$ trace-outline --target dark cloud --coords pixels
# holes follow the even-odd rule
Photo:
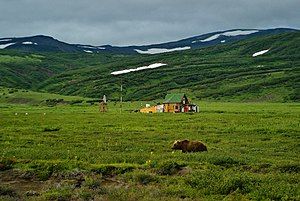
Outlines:
[[[157,43],[174,40],[214,31],[236,28],[266,28],[281,27],[300,28],[300,12],[298,12],[300,5],[300,0],[196,0],[81,0],[0,0],[0,37],[21,36],[35,35],[39,34],[50,35],[61,40],[71,43],[77,43],[98,45],[107,44],[121,45]]]

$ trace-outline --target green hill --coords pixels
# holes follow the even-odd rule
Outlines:
[[[276,102],[299,101],[300,37],[300,32],[267,36],[261,36],[229,44],[223,44],[206,48],[154,55],[131,55],[72,53],[23,53],[5,50],[0,50],[0,82],[2,86],[20,88],[69,95],[78,95],[87,97],[98,98],[106,94],[110,100],[118,99],[120,84],[122,82],[124,89],[123,93],[125,100],[146,100],[163,98],[165,94],[171,91],[178,91],[185,92],[194,99],[199,99],[231,101],[265,101]],[[129,73],[117,76],[110,75],[112,71],[134,68],[154,63],[164,63],[168,65],[159,68]],[[270,50],[262,55],[253,58],[253,54],[263,50]]]
[[[15,104],[34,105],[38,105],[42,106],[43,105],[52,106],[60,104],[69,105],[77,104],[90,103],[95,100],[93,100],[77,96],[66,96],[57,94],[45,93],[30,91],[31,90],[20,89],[10,88],[0,87],[0,103],[3,107],[6,103],[8,105]]]

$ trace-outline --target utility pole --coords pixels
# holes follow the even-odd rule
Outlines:
[[[123,89],[122,82],[122,76],[121,78],[120,91],[120,113],[122,113],[122,104],[123,100],[122,93]]]

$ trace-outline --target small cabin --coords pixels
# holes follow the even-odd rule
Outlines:
[[[163,103],[164,108],[164,112],[178,113],[183,112],[181,113],[190,112],[198,112],[199,110],[198,106],[194,104],[190,103],[189,99],[187,97],[184,93],[173,93],[171,94],[167,94]]]
[[[167,94],[164,100],[163,104],[159,105],[153,106],[146,105],[146,107],[141,109],[140,112],[145,113],[158,113],[162,112],[175,113],[197,112],[199,112],[199,108],[197,105],[190,103],[189,99],[187,97],[184,93],[174,93],[170,94]]]

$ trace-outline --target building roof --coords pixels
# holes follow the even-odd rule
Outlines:
[[[183,100],[181,99],[186,95],[183,93],[171,93],[173,94],[168,94],[165,96],[164,103],[179,103]]]

